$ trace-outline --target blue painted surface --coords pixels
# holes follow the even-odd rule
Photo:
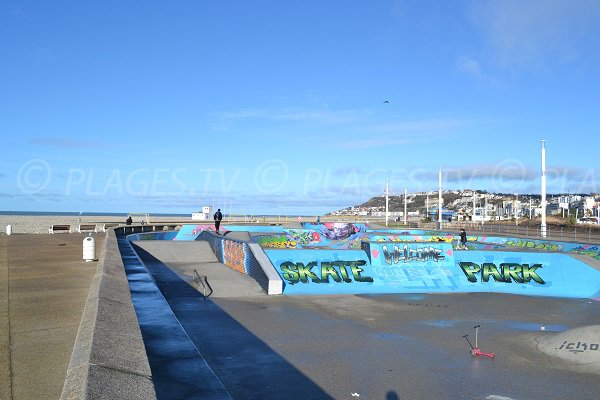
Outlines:
[[[543,296],[600,298],[600,271],[567,254],[582,254],[600,260],[600,246],[546,240],[469,235],[468,251],[454,250],[458,238],[454,233],[411,230],[370,231],[362,224],[305,224],[303,229],[285,229],[280,226],[228,225],[227,230],[266,233],[254,238],[263,248],[284,281],[284,294],[390,293],[471,292],[496,292]],[[175,236],[175,240],[194,240],[208,224],[191,224],[183,226]],[[161,234],[161,240],[172,240],[172,236]],[[533,251],[510,251],[511,248],[528,249]]]
[[[204,230],[214,230],[214,225],[207,221],[206,223],[198,224],[186,224],[182,225],[173,240],[180,240],[184,241],[189,240],[196,240],[199,234]]]
[[[379,242],[363,244],[364,250],[264,250],[285,283],[284,294],[390,293],[478,292],[495,292],[542,296],[596,298],[600,296],[600,272],[584,263],[565,254],[550,252],[538,252],[534,253],[503,251],[455,251],[449,243],[402,243]],[[362,281],[352,274],[352,267],[360,269],[358,276]]]

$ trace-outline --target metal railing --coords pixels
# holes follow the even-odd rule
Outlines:
[[[213,290],[209,283],[206,275],[199,275],[199,274],[195,268],[193,271],[193,281],[198,285],[202,286],[203,290],[203,297],[205,301],[213,292]],[[206,292],[208,288],[209,291],[208,296]]]
[[[470,234],[483,233],[488,235],[511,236],[527,237],[550,240],[596,243],[600,243],[600,230],[591,228],[572,226],[557,226],[553,225],[547,226],[545,238],[542,235],[539,225],[530,225],[524,224],[518,225],[514,224],[487,223],[453,222],[446,222],[442,224],[442,230],[449,231],[457,231],[463,228]],[[436,230],[438,224],[434,223],[418,223],[419,229],[429,229]]]

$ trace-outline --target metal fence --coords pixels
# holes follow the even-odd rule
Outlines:
[[[600,243],[600,230],[590,228],[574,226],[547,226],[546,232],[546,236],[542,237],[540,226],[523,224],[517,225],[518,224],[478,223],[458,222],[442,223],[442,230],[453,231],[457,231],[464,227],[468,234],[483,233],[488,235],[513,236],[539,238],[550,240],[595,243]],[[410,226],[421,229],[437,229],[437,223],[415,223]]]

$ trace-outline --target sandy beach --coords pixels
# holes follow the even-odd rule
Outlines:
[[[1,234],[6,234],[6,226],[11,224],[12,234],[48,234],[49,228],[53,225],[70,225],[72,234],[76,232],[79,224],[96,224],[98,232],[100,231],[104,224],[124,224],[126,217],[122,216],[80,216],[64,215],[60,216],[44,215],[0,215],[0,230]],[[151,217],[145,222],[152,223],[176,222],[178,223],[191,222],[191,218],[179,217]],[[133,224],[140,224],[144,217],[140,216],[133,216]]]

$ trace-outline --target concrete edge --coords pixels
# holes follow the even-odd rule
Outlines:
[[[272,295],[279,295],[283,293],[283,281],[277,272],[271,261],[267,256],[261,246],[257,243],[248,243],[248,247],[258,262],[260,266],[264,272],[268,280],[268,289],[267,294]]]
[[[94,278],[88,296],[74,346],[60,399],[94,399],[98,398],[131,399],[157,399],[151,379],[151,372],[137,317],[133,306],[114,228],[108,229]],[[97,374],[99,367],[107,373]]]

